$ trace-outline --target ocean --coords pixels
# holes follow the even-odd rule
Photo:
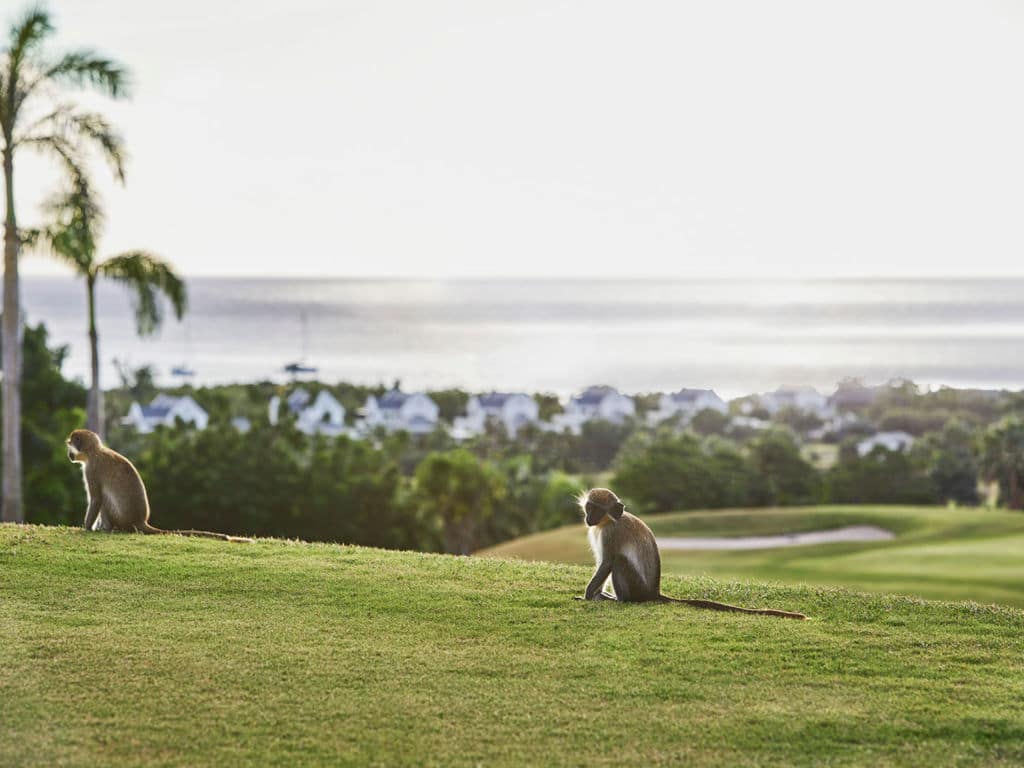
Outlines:
[[[609,384],[631,393],[709,386],[727,398],[786,385],[812,385],[829,392],[842,377],[858,376],[870,383],[906,376],[923,385],[1020,389],[1024,381],[1024,279],[730,280],[636,280],[632,281],[275,279],[189,278],[190,309],[182,324],[169,317],[159,335],[141,340],[135,336],[129,293],[119,285],[103,283],[97,299],[103,386],[116,386],[115,358],[131,366],[154,365],[159,383],[176,383],[170,369],[181,364],[195,370],[194,384],[287,380],[283,365],[301,360],[320,369],[316,379],[371,384],[401,382],[403,387],[549,391],[564,395],[590,384]],[[29,323],[46,322],[53,341],[70,347],[65,373],[88,379],[85,286],[72,278],[28,276],[23,278],[23,306]]]

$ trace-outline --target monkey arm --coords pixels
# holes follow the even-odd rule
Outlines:
[[[88,505],[84,525],[85,530],[90,531],[92,530],[101,509],[103,497],[101,485],[93,473],[88,470],[94,468],[89,464],[84,470],[88,500]]]
[[[612,561],[603,561],[597,568],[592,578],[587,586],[585,594],[585,599],[590,600],[603,599],[602,588],[612,571]]]
[[[91,496],[89,501],[83,526],[86,531],[91,531],[99,513],[101,504],[101,499],[97,496]]]

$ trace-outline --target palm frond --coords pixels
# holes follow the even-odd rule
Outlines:
[[[23,248],[30,249],[36,246],[45,236],[44,231],[38,228],[18,228],[18,238],[20,243]]]
[[[23,145],[32,147],[41,152],[52,152],[57,155],[64,165],[71,183],[76,184],[83,183],[87,178],[84,161],[78,147],[71,143],[63,136],[55,134],[44,134],[26,137],[18,142]]]
[[[85,277],[92,273],[98,241],[104,218],[100,200],[84,175],[73,180],[66,190],[56,195],[46,202],[44,208],[51,220],[41,234],[41,241],[48,246],[51,255],[69,264]]]
[[[149,335],[159,328],[163,320],[162,299],[170,303],[176,317],[180,320],[187,307],[187,290],[184,282],[175,272],[169,263],[150,253],[143,251],[131,251],[110,258],[98,265],[96,269],[97,274],[107,277],[126,285],[134,291],[133,308],[135,312],[138,335]]]
[[[13,24],[9,31],[9,45],[8,49],[9,63],[9,74],[12,84],[17,80],[15,76],[26,57],[45,38],[55,30],[49,14],[44,8],[36,6],[27,10],[24,15]]]
[[[60,146],[65,151],[57,153],[63,156],[69,152],[81,160],[84,153],[83,143],[94,144],[108,162],[117,179],[124,182],[126,152],[123,138],[103,116],[93,112],[77,112],[69,105],[61,105],[31,125],[27,135],[16,138],[15,145],[35,145],[37,149],[44,150]]]
[[[90,141],[98,147],[108,162],[117,179],[124,182],[126,153],[124,141],[121,135],[103,116],[96,113],[74,113],[69,118],[70,126],[78,135]]]
[[[81,276],[86,277],[91,274],[92,264],[87,247],[83,246],[76,230],[70,229],[47,229],[41,230],[36,247],[47,255],[63,263]]]
[[[47,113],[38,118],[19,131],[14,137],[13,142],[16,146],[22,142],[25,137],[36,135],[45,130],[50,131],[54,130],[55,126],[74,112],[74,105],[65,103],[57,106]]]
[[[80,87],[88,85],[114,98],[128,97],[130,88],[130,76],[127,69],[116,61],[102,56],[90,49],[80,49],[65,53],[60,59],[45,70],[44,79],[64,82]]]

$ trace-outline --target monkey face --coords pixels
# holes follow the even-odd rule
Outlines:
[[[624,506],[615,494],[606,489],[593,489],[580,497],[580,503],[584,510],[586,525],[591,526],[599,525],[608,515],[613,520],[618,520],[624,512]]]
[[[101,445],[99,438],[96,434],[88,430],[83,430],[79,429],[72,432],[66,441],[67,451],[69,460],[74,463],[86,463],[88,453]]]

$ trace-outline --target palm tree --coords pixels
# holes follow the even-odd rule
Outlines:
[[[1001,495],[1010,509],[1024,509],[1024,422],[1018,417],[1011,415],[988,428],[982,436],[980,448],[980,468],[987,482],[998,481]]]
[[[177,318],[181,318],[186,308],[187,300],[185,284],[168,263],[145,251],[131,251],[116,255],[101,261],[97,261],[97,245],[103,222],[102,209],[85,175],[72,177],[69,189],[51,200],[46,207],[53,220],[41,233],[41,239],[54,255],[69,265],[84,279],[87,293],[88,321],[91,358],[91,386],[87,406],[87,427],[101,435],[104,423],[102,393],[99,378],[99,361],[95,292],[97,280],[107,278],[124,284],[134,292],[134,304],[137,332],[142,336],[156,332],[163,320],[161,296],[169,302]]]
[[[6,48],[0,48],[0,140],[6,197],[2,328],[0,332],[2,343],[2,457],[3,463],[2,520],[18,522],[23,520],[21,476],[20,415],[20,323],[18,258],[23,236],[18,230],[14,199],[14,160],[17,149],[31,148],[57,158],[72,177],[83,176],[86,151],[96,149],[109,160],[117,177],[123,181],[123,145],[120,137],[100,114],[84,111],[58,98],[62,88],[91,86],[116,99],[126,94],[127,72],[121,65],[88,49],[72,50],[54,58],[44,56],[43,42],[55,32],[49,14],[44,8],[31,8],[10,27]]]

